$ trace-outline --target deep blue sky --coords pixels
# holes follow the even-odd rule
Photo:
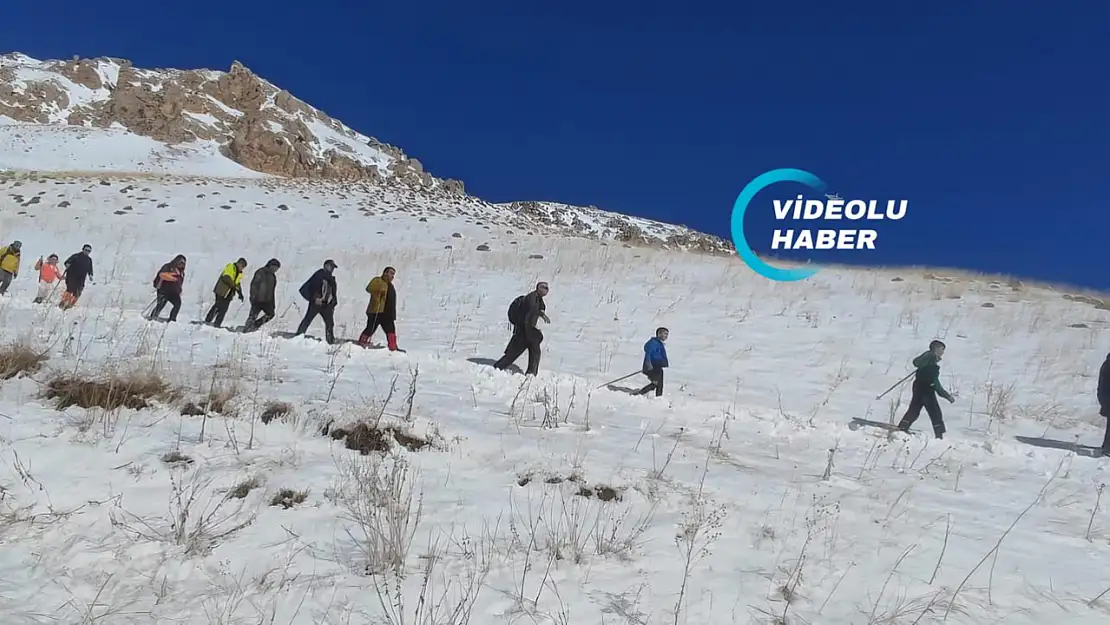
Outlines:
[[[106,55],[130,58],[137,66],[226,69],[237,58],[262,76],[364,133],[400,146],[438,176],[462,179],[470,192],[491,200],[544,199],[599,207],[679,223],[727,237],[732,203],[745,182],[770,168],[793,167],[812,171],[845,198],[907,198],[911,204],[906,220],[879,228],[878,250],[814,259],[955,266],[1110,288],[1110,267],[1106,254],[1110,220],[1104,188],[1110,162],[1110,1],[787,2],[666,3],[621,1],[503,2],[184,2],[45,3],[8,0],[0,23],[0,46],[39,58]],[[797,188],[779,187],[760,195],[747,222],[756,250],[768,250],[772,226],[771,196],[789,197]]]

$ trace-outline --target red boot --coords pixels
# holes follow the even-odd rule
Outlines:
[[[362,333],[359,338],[357,342],[359,345],[364,347],[370,344],[371,335],[364,333]]]
[[[391,351],[398,351],[397,338],[395,333],[387,333],[387,339],[388,349]]]

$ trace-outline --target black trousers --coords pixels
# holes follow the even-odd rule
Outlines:
[[[367,324],[362,335],[371,336],[379,326],[388,334],[396,334],[395,324],[393,320],[388,318],[381,313],[375,313],[367,315]]]
[[[1102,449],[1110,455],[1110,418],[1107,418],[1107,422],[1106,431],[1104,436],[1104,440],[1102,445]]]
[[[907,410],[897,428],[907,431],[918,418],[922,409],[926,410],[932,424],[935,436],[941,439],[946,431],[941,410],[935,390],[931,387],[927,387],[915,380],[913,384],[911,400]]]
[[[514,332],[502,356],[493,366],[500,370],[504,370],[526,351],[528,352],[528,362],[526,374],[537,375],[541,354],[540,345],[543,339],[542,333],[537,329],[527,331],[522,328],[514,328]]]
[[[309,302],[308,309],[297,330],[296,335],[301,335],[305,333],[318,314],[323,319],[325,326],[325,334],[327,342],[332,345],[335,341],[334,334],[334,305],[324,306],[318,306],[313,302]]]
[[[205,322],[213,325],[219,328],[222,324],[231,302],[234,297],[234,292],[225,297],[217,297],[214,303],[206,315]]]
[[[636,394],[641,395],[646,394],[653,390],[655,391],[655,396],[658,397],[662,396],[663,392],[664,373],[662,368],[655,368],[651,370],[642,372],[649,378],[650,383],[639,390]]]
[[[250,329],[258,328],[275,318],[275,304],[272,302],[260,303],[255,301],[251,301],[247,321],[246,319],[245,328]],[[263,313],[262,318],[257,318],[259,313]]]
[[[163,309],[168,302],[172,306],[169,317],[169,321],[176,321],[178,313],[182,304],[180,294],[174,293],[165,293],[159,292],[157,296],[156,306],[151,314],[151,319],[157,319]]]

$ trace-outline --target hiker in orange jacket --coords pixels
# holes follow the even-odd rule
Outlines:
[[[58,267],[59,258],[57,254],[50,254],[45,263],[40,255],[33,268],[39,272],[39,284],[36,296],[33,302],[37,304],[42,303],[49,297],[55,287],[55,282],[64,277],[64,273]]]

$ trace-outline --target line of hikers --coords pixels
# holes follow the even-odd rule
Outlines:
[[[280,260],[273,258],[255,272],[249,285],[249,298],[243,297],[242,278],[249,262],[244,258],[240,258],[224,267],[213,288],[215,300],[205,316],[204,324],[221,328],[232,300],[249,299],[250,309],[243,329],[246,333],[256,330],[275,318],[277,273],[281,266]],[[357,343],[362,346],[371,346],[371,339],[379,327],[386,335],[388,348],[392,351],[403,351],[398,346],[395,326],[397,303],[397,294],[393,283],[396,273],[395,267],[386,267],[381,274],[372,279],[366,287],[370,300],[366,310],[367,324]],[[298,290],[308,304],[306,312],[294,336],[303,335],[318,315],[324,321],[326,341],[330,344],[337,342],[334,335],[334,311],[338,302],[336,281],[333,274],[338,265],[329,258]],[[159,269],[153,281],[156,297],[146,318],[160,321],[160,314],[168,303],[171,307],[167,321],[176,321],[182,304],[181,299],[186,274],[187,258],[179,254]]]
[[[34,269],[38,274],[38,286],[34,303],[39,304],[46,302],[61,283],[66,284],[58,307],[64,309],[72,308],[77,302],[84,290],[86,281],[93,278],[92,247],[86,243],[81,251],[73,254],[65,262],[60,270],[58,266],[59,256],[51,253],[45,260],[40,256],[34,264]],[[0,295],[6,295],[12,281],[18,277],[22,258],[22,243],[18,239],[0,249]]]
[[[537,326],[539,320],[549,323],[544,298],[549,292],[549,284],[540,281],[532,292],[516,297],[509,305],[508,316],[512,334],[501,358],[493,364],[496,369],[505,370],[527,351],[528,357],[526,375],[537,375],[544,336]],[[387,266],[379,276],[374,277],[364,289],[371,297],[366,309],[367,323],[356,344],[370,347],[372,338],[379,327],[385,332],[389,351],[400,351],[396,336],[397,295],[394,283],[396,269]],[[294,335],[303,335],[318,315],[324,321],[326,342],[334,345],[334,311],[338,303],[335,261],[328,259],[298,290],[309,305]],[[277,259],[271,259],[255,273],[250,284],[250,311],[243,330],[249,332],[257,329],[275,317],[276,272],[281,266]],[[168,321],[176,321],[180,306],[187,262],[185,255],[179,255],[160,268],[153,285],[157,293],[149,319],[157,319],[166,304],[171,304]],[[205,324],[220,328],[233,298],[245,299],[240,282],[248,261],[240,258],[225,267],[214,287],[215,301],[205,317]],[[663,395],[663,371],[669,364],[664,344],[670,334],[668,328],[658,328],[655,334],[644,346],[645,354],[641,372],[649,378],[649,383],[634,393],[640,395],[654,391],[657,397]]]

